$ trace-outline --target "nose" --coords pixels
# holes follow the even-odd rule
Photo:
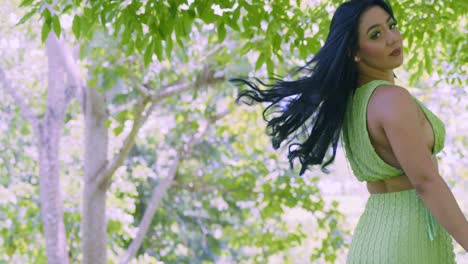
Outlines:
[[[399,40],[400,36],[399,32],[394,31],[390,30],[388,30],[387,34],[386,43],[388,46],[392,46],[393,45]]]

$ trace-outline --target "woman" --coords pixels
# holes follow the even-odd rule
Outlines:
[[[451,236],[466,250],[468,249],[468,223],[444,180],[439,174],[435,155],[443,149],[445,137],[445,130],[443,122],[404,88],[394,84],[393,70],[403,63],[402,37],[396,26],[397,22],[388,3],[381,0],[351,0],[341,5],[334,14],[327,39],[324,45],[310,61],[296,72],[305,71],[307,76],[294,81],[276,79],[275,83],[269,85],[255,79],[259,83],[271,89],[260,90],[255,82],[239,78],[230,80],[235,84],[248,86],[252,89],[241,92],[236,102],[244,97],[253,101],[271,103],[263,113],[274,148],[278,149],[283,141],[305,138],[302,142],[295,142],[289,145],[289,159],[292,168],[294,159],[299,158],[301,165],[300,176],[311,165],[321,165],[321,169],[326,172],[326,166],[334,161],[338,141],[341,136],[347,158],[358,181],[366,181],[370,196],[354,232],[347,259],[347,263],[456,263]],[[333,152],[331,158],[324,162],[325,155],[331,144]],[[267,118],[267,114],[274,114],[272,118]]]

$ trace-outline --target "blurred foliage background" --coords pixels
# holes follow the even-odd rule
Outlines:
[[[7,81],[40,120],[45,114],[48,91],[45,40],[54,33],[71,46],[79,45],[78,62],[86,89],[94,89],[105,96],[106,126],[109,130],[108,156],[118,155],[139,117],[136,109],[148,99],[147,118],[134,136],[134,142],[114,173],[106,194],[107,263],[120,263],[137,235],[147,208],[154,204],[154,215],[149,216],[149,225],[130,263],[344,263],[353,228],[367,194],[365,186],[356,184],[343,157],[337,159],[329,176],[314,169],[301,178],[296,171],[289,170],[285,149],[274,151],[265,132],[261,105],[250,107],[233,104],[238,90],[227,82],[228,77],[284,75],[295,66],[300,66],[317,52],[326,37],[333,10],[343,1],[293,1],[287,0],[265,1],[220,1],[200,0],[155,1],[3,0],[0,6],[0,67],[7,74],[0,87],[0,263],[47,263],[46,244],[42,229],[39,183],[39,161],[33,129],[21,113],[21,107],[4,87]],[[439,156],[441,174],[456,192],[463,210],[467,212],[467,167],[468,96],[467,75],[468,55],[467,2],[454,0],[428,1],[390,1],[404,39],[405,64],[396,71],[397,83],[406,87],[444,120],[447,130],[446,146]],[[60,139],[59,166],[69,263],[81,263],[83,259],[81,224],[82,220],[83,167],[85,138],[83,109],[75,98],[68,107]],[[457,258],[463,258],[461,247],[457,247]],[[181,150],[187,150],[176,160]]]

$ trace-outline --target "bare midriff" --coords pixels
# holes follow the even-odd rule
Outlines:
[[[408,177],[404,174],[402,175],[383,180],[376,181],[372,182],[367,182],[367,188],[370,194],[374,194],[383,193],[403,191],[405,190],[414,189],[414,188]]]

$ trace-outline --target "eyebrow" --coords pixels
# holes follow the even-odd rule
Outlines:
[[[367,34],[368,34],[370,30],[374,28],[379,26],[379,24],[375,24],[371,26],[368,28],[366,35]],[[392,16],[390,16],[388,17],[386,22],[388,23],[392,18]]]

